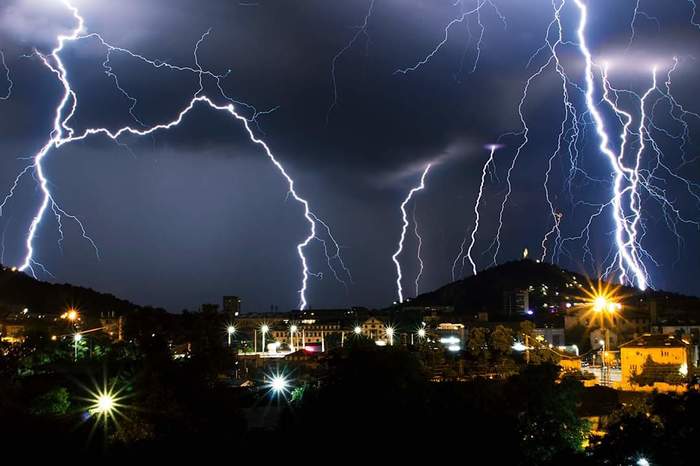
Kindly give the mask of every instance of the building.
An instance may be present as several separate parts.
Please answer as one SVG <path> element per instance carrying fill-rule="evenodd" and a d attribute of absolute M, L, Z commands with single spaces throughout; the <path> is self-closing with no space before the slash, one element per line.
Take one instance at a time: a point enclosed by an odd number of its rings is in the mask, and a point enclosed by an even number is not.
<path fill-rule="evenodd" d="M 526 289 L 516 289 L 518 290 L 506 291 L 503 294 L 503 313 L 507 316 L 525 315 L 529 309 L 529 291 Z"/>
<path fill-rule="evenodd" d="M 232 317 L 236 317 L 240 314 L 241 306 L 241 299 L 237 296 L 223 296 L 223 312 L 230 315 Z"/>
<path fill-rule="evenodd" d="M 270 342 L 275 342 L 297 348 L 302 348 L 312 344 L 320 344 L 325 347 L 326 340 L 330 337 L 337 337 L 344 338 L 346 333 L 339 322 L 318 322 L 310 320 L 306 320 L 295 324 L 296 330 L 291 340 L 291 325 L 272 327 L 270 331 Z"/>
<path fill-rule="evenodd" d="M 20 343 L 24 340 L 25 334 L 26 329 L 24 324 L 17 323 L 13 322 L 7 322 L 0 324 L 0 337 L 3 342 L 12 343 Z"/>
<path fill-rule="evenodd" d="M 371 317 L 366 320 L 360 325 L 361 329 L 361 335 L 374 341 L 386 339 L 386 327 L 384 323 L 380 320 L 374 317 Z"/>
<path fill-rule="evenodd" d="M 620 385 L 623 390 L 640 391 L 649 391 L 656 390 L 664 392 L 671 391 L 684 391 L 690 379 L 689 374 L 693 371 L 689 369 L 691 359 L 690 346 L 688 342 L 673 335 L 657 335 L 645 334 L 620 346 L 622 372 Z"/>
<path fill-rule="evenodd" d="M 557 347 L 565 345 L 565 332 L 564 328 L 556 327 L 538 327 L 534 329 L 534 334 L 537 338 L 537 336 L 542 337 L 543 340 L 552 345 Z"/>

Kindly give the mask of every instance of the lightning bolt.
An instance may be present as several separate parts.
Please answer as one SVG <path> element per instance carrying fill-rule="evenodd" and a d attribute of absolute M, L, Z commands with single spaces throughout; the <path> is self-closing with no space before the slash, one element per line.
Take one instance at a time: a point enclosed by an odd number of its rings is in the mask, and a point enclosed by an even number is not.
<path fill-rule="evenodd" d="M 423 274 L 424 268 L 424 262 L 422 258 L 422 248 L 423 240 L 421 235 L 419 232 L 419 225 L 416 216 L 416 211 L 417 203 L 414 201 L 412 213 L 412 217 L 414 228 L 414 234 L 416 238 L 417 242 L 417 249 L 416 253 L 419 266 L 419 270 L 415 279 L 415 295 L 418 296 L 419 292 L 419 286 L 420 280 Z"/>
<path fill-rule="evenodd" d="M 695 0 L 688 0 L 689 5 L 691 6 L 691 10 L 692 14 L 690 18 L 690 24 L 699 29 L 700 29 L 700 23 L 697 22 L 695 18 L 696 17 L 697 9 L 697 5 Z"/>
<path fill-rule="evenodd" d="M 499 140 L 505 136 L 514 134 L 523 136 L 523 140 L 518 146 L 506 174 L 506 179 L 507 189 L 500 207 L 498 218 L 498 224 L 496 233 L 494 239 L 488 249 L 489 250 L 493 249 L 492 264 L 496 266 L 501 244 L 500 236 L 503 226 L 503 219 L 504 213 L 512 192 L 512 180 L 511 182 L 512 173 L 515 168 L 520 155 L 522 151 L 529 142 L 529 128 L 526 121 L 523 108 L 527 99 L 530 86 L 533 81 L 542 74 L 549 65 L 554 62 L 554 58 L 550 57 L 544 64 L 539 67 L 537 71 L 530 75 L 525 84 L 522 95 L 517 108 L 518 115 L 522 129 L 519 133 L 506 133 L 499 138 Z"/>
<path fill-rule="evenodd" d="M 414 195 L 416 193 L 425 189 L 425 180 L 432 164 L 428 164 L 423 171 L 421 176 L 419 185 L 411 189 L 406 197 L 403 201 L 400 206 L 402 217 L 402 229 L 396 252 L 393 254 L 392 259 L 395 265 L 397 277 L 396 281 L 398 301 L 400 304 L 404 301 L 402 285 L 401 283 L 402 277 L 402 271 L 400 263 L 398 259 L 403 250 L 403 245 L 409 224 L 406 207 Z"/>
<path fill-rule="evenodd" d="M 98 254 L 95 243 L 88 235 L 80 220 L 59 206 L 49 189 L 49 184 L 42 163 L 51 150 L 73 142 L 83 140 L 94 135 L 102 135 L 118 143 L 119 138 L 125 135 L 144 136 L 176 127 L 195 106 L 204 105 L 215 111 L 226 113 L 242 124 L 251 142 L 263 149 L 264 153 L 287 182 L 289 195 L 303 207 L 304 217 L 309 226 L 308 235 L 296 247 L 302 268 L 302 283 L 298 291 L 300 310 L 308 306 L 306 295 L 309 277 L 315 274 L 310 271 L 305 250 L 314 239 L 318 239 L 317 225 L 321 224 L 326 230 L 329 238 L 337 248 L 336 255 L 343 267 L 339 246 L 333 237 L 327 224 L 323 222 L 312 212 L 308 201 L 297 193 L 294 181 L 263 140 L 255 136 L 251 127 L 259 113 L 255 110 L 251 119 L 245 117 L 238 111 L 235 103 L 222 91 L 221 80 L 227 75 L 218 75 L 202 68 L 197 55 L 198 48 L 208 35 L 208 30 L 196 44 L 194 54 L 196 67 L 179 66 L 160 61 L 152 60 L 123 48 L 112 46 L 96 33 L 85 34 L 85 22 L 78 10 L 67 0 L 61 0 L 63 4 L 72 14 L 78 25 L 70 33 L 57 36 L 57 46 L 47 55 L 34 51 L 42 62 L 57 78 L 63 89 L 63 95 L 55 111 L 53 129 L 47 142 L 32 158 L 32 162 L 20 172 L 0 207 L 0 212 L 14 192 L 22 177 L 31 172 L 36 176 L 42 196 L 42 201 L 32 221 L 25 241 L 26 255 L 19 269 L 34 272 L 33 265 L 47 272 L 46 268 L 34 259 L 35 254 L 34 241 L 47 209 L 51 208 L 59 224 L 59 241 L 63 238 L 61 218 L 66 217 L 78 223 L 84 238 L 92 244 Z M 105 71 L 125 97 L 131 102 L 130 113 L 140 128 L 125 126 L 117 130 L 110 130 L 106 128 L 87 128 L 79 133 L 68 125 L 77 108 L 77 96 L 70 83 L 67 70 L 60 55 L 67 43 L 89 38 L 97 39 L 107 50 L 107 59 L 102 63 Z M 147 127 L 133 112 L 137 102 L 121 86 L 110 65 L 110 54 L 114 52 L 122 53 L 148 64 L 157 69 L 163 68 L 173 71 L 184 71 L 197 74 L 199 86 L 190 101 L 173 120 Z M 213 79 L 222 95 L 229 103 L 225 105 L 219 105 L 204 93 L 204 78 Z"/>
<path fill-rule="evenodd" d="M 480 213 L 479 209 L 484 189 L 486 178 L 489 168 L 494 162 L 494 157 L 495 153 L 501 146 L 497 144 L 491 144 L 485 147 L 490 151 L 489 157 L 482 168 L 481 180 L 476 200 L 473 208 L 475 216 L 474 228 L 471 230 L 470 242 L 465 256 L 464 249 L 466 243 L 467 237 L 465 233 L 459 252 L 453 263 L 452 272 L 452 279 L 455 280 L 455 272 L 458 261 L 462 258 L 462 271 L 464 267 L 465 259 L 468 259 L 472 267 L 472 272 L 475 276 L 477 272 L 477 267 L 475 262 L 472 257 L 472 251 L 476 242 L 476 236 L 478 232 L 480 219 Z"/>
<path fill-rule="evenodd" d="M 375 0 L 370 0 L 369 6 L 363 22 L 357 29 L 356 33 L 352 37 L 350 41 L 336 53 L 331 62 L 331 85 L 332 89 L 331 98 L 331 104 L 330 104 L 326 114 L 326 125 L 328 125 L 331 113 L 337 105 L 338 101 L 338 94 L 336 74 L 336 65 L 341 56 L 351 48 L 361 35 L 365 35 L 366 45 L 367 47 L 369 43 L 369 36 L 367 31 L 369 20 L 372 14 Z"/>
<path fill-rule="evenodd" d="M 0 96 L 0 100 L 8 100 L 11 96 L 14 83 L 11 77 L 10 69 L 6 63 L 6 58 L 4 52 L 0 49 L 0 62 L 2 65 L 5 75 L 5 79 L 8 84 L 7 90 L 5 95 Z"/>
<path fill-rule="evenodd" d="M 636 36 L 636 31 L 635 27 L 636 21 L 638 17 L 642 17 L 656 24 L 658 30 L 662 29 L 661 28 L 659 19 L 650 15 L 641 9 L 640 6 L 641 0 L 636 0 L 635 7 L 634 7 L 632 20 L 630 24 L 630 30 L 631 32 L 629 41 L 627 47 L 628 50 L 632 45 Z"/>
<path fill-rule="evenodd" d="M 472 8 L 462 12 L 445 26 L 443 38 L 435 45 L 433 49 L 429 52 L 421 59 L 413 65 L 408 67 L 396 69 L 393 74 L 400 74 L 405 75 L 416 71 L 427 63 L 448 43 L 450 31 L 455 25 L 465 23 L 469 17 L 476 14 L 478 24 L 480 27 L 480 34 L 479 39 L 476 45 L 476 56 L 473 65 L 472 72 L 476 70 L 481 53 L 481 47 L 484 35 L 485 28 L 481 20 L 481 10 L 485 5 L 489 5 L 503 23 L 505 28 L 507 25 L 506 19 L 492 0 L 476 0 L 476 5 Z M 462 0 L 458 0 L 453 6 L 463 5 Z"/>
<path fill-rule="evenodd" d="M 622 185 L 627 173 L 636 179 L 637 175 L 622 165 L 622 153 L 626 141 L 627 129 L 631 121 L 629 114 L 623 128 L 621 149 L 620 154 L 616 154 L 610 145 L 610 139 L 602 116 L 594 99 L 594 79 L 592 54 L 588 48 L 585 34 L 587 22 L 588 10 L 581 0 L 573 0 L 580 11 L 579 24 L 577 30 L 578 42 L 585 61 L 585 77 L 586 87 L 585 100 L 587 108 L 595 123 L 595 130 L 600 142 L 599 147 L 600 152 L 606 156 L 614 173 L 614 189 L 612 203 L 615 228 L 615 241 L 617 249 L 620 282 L 625 283 L 625 278 L 628 272 L 633 276 L 637 287 L 642 290 L 646 289 L 648 281 L 644 268 L 639 259 L 639 255 L 635 246 L 637 240 L 636 232 L 625 217 L 622 203 L 625 191 L 632 191 L 631 198 L 636 198 L 635 188 L 636 180 L 630 188 L 624 189 Z M 635 202 L 631 200 L 635 217 L 633 224 L 637 225 L 639 213 L 634 206 Z M 607 80 L 606 70 L 604 72 L 604 80 Z"/>

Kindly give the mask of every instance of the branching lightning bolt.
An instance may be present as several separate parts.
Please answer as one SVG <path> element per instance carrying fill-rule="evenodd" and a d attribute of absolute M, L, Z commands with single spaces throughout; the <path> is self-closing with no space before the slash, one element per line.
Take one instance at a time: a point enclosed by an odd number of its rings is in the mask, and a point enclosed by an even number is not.
<path fill-rule="evenodd" d="M 615 154 L 610 145 L 610 139 L 602 116 L 594 99 L 594 82 L 592 54 L 588 48 L 585 35 L 588 9 L 580 0 L 573 0 L 581 13 L 577 32 L 580 49 L 585 61 L 585 74 L 586 90 L 585 99 L 588 110 L 594 121 L 597 135 L 600 141 L 599 149 L 607 158 L 614 172 L 614 191 L 612 201 L 615 230 L 615 241 L 617 249 L 619 270 L 619 280 L 624 283 L 627 270 L 633 275 L 637 287 L 643 290 L 647 287 L 648 280 L 643 266 L 639 260 L 639 255 L 634 246 L 637 239 L 623 212 L 622 198 L 624 194 L 622 184 L 625 178 L 625 169 L 622 164 L 622 154 Z M 628 120 L 622 133 L 623 142 L 621 147 L 624 148 Z M 636 194 L 630 195 L 633 199 Z"/>
<path fill-rule="evenodd" d="M 403 245 L 409 224 L 406 207 L 414 195 L 416 193 L 425 189 L 425 180 L 432 164 L 428 164 L 423 171 L 421 176 L 419 185 L 411 189 L 406 197 L 403 201 L 400 206 L 402 217 L 402 229 L 396 252 L 393 254 L 392 259 L 396 268 L 396 272 L 397 276 L 396 281 L 398 301 L 400 303 L 404 302 L 403 290 L 401 282 L 403 276 L 402 273 L 401 265 L 398 259 L 403 250 Z"/>
<path fill-rule="evenodd" d="M 481 20 L 481 10 L 485 5 L 489 5 L 496 13 L 505 26 L 507 26 L 506 19 L 492 0 L 475 0 L 477 5 L 468 10 L 461 13 L 447 24 L 444 29 L 444 35 L 441 41 L 436 44 L 433 49 L 420 60 L 411 66 L 395 70 L 393 74 L 400 74 L 405 75 L 415 71 L 425 65 L 447 44 L 451 28 L 458 24 L 465 23 L 471 15 L 477 14 L 477 21 L 480 28 L 480 34 L 476 46 L 476 55 L 472 70 L 472 72 L 476 70 L 481 53 L 481 49 L 485 28 Z M 462 4 L 462 0 L 458 0 L 454 5 L 456 6 Z"/>
<path fill-rule="evenodd" d="M 369 20 L 372 14 L 375 0 L 370 0 L 369 6 L 362 25 L 358 26 L 356 32 L 348 43 L 336 53 L 331 62 L 331 83 L 332 89 L 331 104 L 330 104 L 326 114 L 326 125 L 328 125 L 331 113 L 337 105 L 338 101 L 338 94 L 336 74 L 336 66 L 337 62 L 343 54 L 351 48 L 361 35 L 365 36 L 366 43 L 369 44 L 369 36 L 367 31 Z"/>
<path fill-rule="evenodd" d="M 477 272 L 477 266 L 471 254 L 476 242 L 476 236 L 478 232 L 480 219 L 480 206 L 485 185 L 486 177 L 490 167 L 494 162 L 495 151 L 502 146 L 495 144 L 491 144 L 486 147 L 490 152 L 488 159 L 483 165 L 481 179 L 477 197 L 473 208 L 475 216 L 474 227 L 471 232 L 469 245 L 465 255 L 464 248 L 466 244 L 467 237 L 465 233 L 460 249 L 458 254 L 453 262 L 452 273 L 453 282 L 456 278 L 455 271 L 460 258 L 462 258 L 462 272 L 464 268 L 465 260 L 469 260 L 472 267 L 472 272 L 475 276 Z"/>

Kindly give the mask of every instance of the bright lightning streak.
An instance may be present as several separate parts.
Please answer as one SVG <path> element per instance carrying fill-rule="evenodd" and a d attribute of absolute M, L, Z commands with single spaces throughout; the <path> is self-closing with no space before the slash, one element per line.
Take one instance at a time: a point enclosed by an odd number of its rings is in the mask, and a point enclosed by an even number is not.
<path fill-rule="evenodd" d="M 336 74 L 336 66 L 337 62 L 343 54 L 351 48 L 361 35 L 365 35 L 366 44 L 369 44 L 369 36 L 367 31 L 369 20 L 373 11 L 375 0 L 370 0 L 369 6 L 362 25 L 358 27 L 356 32 L 348 43 L 336 53 L 331 62 L 331 73 L 332 95 L 332 100 L 326 114 L 326 125 L 328 125 L 331 113 L 338 104 L 338 94 Z"/>
<path fill-rule="evenodd" d="M 588 10 L 581 0 L 573 0 L 580 11 L 580 18 L 577 33 L 580 50 L 585 60 L 585 76 L 586 88 L 585 99 L 588 110 L 594 120 L 596 132 L 600 141 L 599 149 L 608 159 L 615 174 L 613 198 L 612 202 L 615 227 L 615 241 L 619 257 L 620 273 L 620 281 L 624 282 L 627 268 L 635 278 L 637 288 L 644 290 L 647 286 L 647 278 L 634 247 L 630 248 L 630 244 L 636 241 L 635 237 L 629 236 L 631 232 L 623 213 L 622 200 L 623 193 L 622 184 L 625 174 L 621 161 L 610 146 L 610 140 L 602 117 L 596 105 L 594 98 L 594 90 L 593 61 L 591 53 L 587 46 L 585 31 L 586 31 Z"/>
<path fill-rule="evenodd" d="M 0 63 L 1 63 L 5 73 L 5 80 L 7 81 L 8 85 L 6 93 L 4 96 L 0 96 L 0 100 L 7 100 L 11 97 L 14 84 L 13 80 L 11 79 L 11 75 L 10 70 L 7 64 L 6 65 L 6 60 L 4 52 L 0 49 Z"/>
<path fill-rule="evenodd" d="M 687 0 L 690 5 L 692 14 L 690 20 L 690 24 L 699 29 L 700 29 L 700 23 L 697 22 L 695 18 L 696 18 L 697 11 L 697 5 L 695 0 Z"/>
<path fill-rule="evenodd" d="M 416 238 L 417 242 L 417 249 L 416 253 L 419 266 L 419 270 L 415 279 L 415 295 L 418 296 L 419 292 L 419 285 L 424 269 L 424 262 L 422 258 L 422 251 L 423 239 L 419 231 L 419 227 L 418 222 L 416 216 L 416 209 L 417 203 L 414 202 L 412 213 L 412 218 L 414 226 L 414 234 Z"/>
<path fill-rule="evenodd" d="M 489 145 L 490 153 L 489 158 L 483 167 L 481 180 L 478 195 L 474 206 L 475 220 L 475 225 L 472 231 L 470 244 L 467 250 L 466 256 L 472 266 L 472 271 L 475 276 L 477 272 L 477 268 L 471 254 L 476 241 L 476 236 L 479 226 L 480 215 L 479 212 L 479 208 L 483 194 L 484 185 L 488 166 L 493 163 L 494 155 L 499 146 L 495 144 Z"/>
<path fill-rule="evenodd" d="M 306 297 L 309 275 L 317 275 L 310 272 L 305 252 L 306 247 L 317 237 L 317 223 L 323 225 L 337 250 L 334 256 L 349 274 L 339 254 L 341 249 L 333 237 L 327 224 L 321 221 L 310 209 L 309 202 L 298 194 L 293 180 L 264 141 L 256 137 L 250 125 L 260 113 L 255 111 L 252 119 L 247 119 L 238 112 L 232 100 L 223 91 L 220 80 L 224 77 L 204 70 L 199 62 L 197 54 L 198 47 L 209 34 L 205 33 L 196 44 L 194 57 L 196 68 L 172 65 L 168 63 L 149 59 L 125 49 L 110 45 L 97 33 L 82 35 L 85 29 L 85 22 L 77 9 L 66 0 L 61 0 L 77 22 L 77 26 L 68 35 L 60 34 L 57 39 L 57 46 L 47 55 L 35 52 L 50 71 L 56 75 L 64 90 L 63 95 L 56 109 L 53 124 L 53 129 L 47 142 L 32 158 L 32 164 L 24 168 L 17 177 L 10 191 L 0 206 L 0 212 L 14 192 L 21 178 L 33 169 L 43 196 L 42 201 L 32 221 L 25 241 L 26 255 L 19 269 L 33 271 L 32 265 L 45 268 L 34 259 L 34 241 L 47 209 L 51 208 L 58 221 L 60 238 L 63 238 L 61 216 L 67 217 L 78 223 L 84 238 L 90 242 L 97 252 L 96 246 L 77 217 L 67 213 L 55 201 L 49 189 L 42 162 L 51 150 L 72 142 L 79 141 L 93 135 L 103 135 L 117 142 L 120 137 L 127 134 L 143 136 L 178 126 L 189 112 L 198 104 L 205 104 L 211 109 L 227 113 L 243 125 L 251 142 L 262 148 L 266 155 L 287 182 L 288 192 L 303 208 L 305 218 L 309 225 L 309 233 L 302 242 L 297 245 L 297 251 L 302 267 L 302 282 L 299 291 L 299 307 L 304 310 L 308 303 Z M 69 82 L 68 73 L 60 55 L 66 44 L 88 38 L 96 38 L 108 49 L 108 54 L 103 66 L 108 76 L 112 78 L 116 86 L 131 103 L 130 114 L 142 128 L 123 127 L 115 131 L 104 128 L 88 128 L 79 134 L 67 124 L 77 110 L 77 97 Z M 137 101 L 121 87 L 109 63 L 110 52 L 121 52 L 158 68 L 195 73 L 199 79 L 199 88 L 185 108 L 171 121 L 147 127 L 132 113 Z M 218 105 L 204 93 L 204 77 L 214 79 L 224 98 L 229 101 L 229 105 Z"/>
<path fill-rule="evenodd" d="M 400 208 L 402 215 L 402 230 L 396 251 L 392 257 L 392 259 L 395 265 L 397 276 L 396 281 L 398 300 L 399 304 L 403 302 L 403 291 L 401 283 L 402 277 L 402 270 L 398 258 L 403 249 L 403 245 L 409 224 L 406 207 L 412 198 L 414 194 L 425 189 L 425 180 L 432 164 L 428 164 L 423 171 L 420 180 L 420 184 L 416 187 L 412 188 L 400 206 Z"/>
<path fill-rule="evenodd" d="M 476 200 L 473 208 L 475 215 L 475 225 L 471 232 L 470 242 L 465 256 L 464 248 L 466 244 L 467 237 L 465 233 L 460 249 L 458 254 L 453 262 L 452 273 L 453 282 L 456 278 L 456 267 L 461 257 L 462 259 L 462 272 L 464 267 L 464 262 L 468 259 L 472 267 L 473 274 L 476 275 L 477 271 L 476 265 L 471 255 L 474 246 L 476 241 L 476 237 L 479 227 L 480 217 L 480 213 L 479 209 L 485 185 L 486 178 L 489 168 L 494 162 L 495 151 L 503 146 L 496 144 L 491 144 L 485 147 L 490 151 L 489 157 L 483 166 L 481 180 Z"/>

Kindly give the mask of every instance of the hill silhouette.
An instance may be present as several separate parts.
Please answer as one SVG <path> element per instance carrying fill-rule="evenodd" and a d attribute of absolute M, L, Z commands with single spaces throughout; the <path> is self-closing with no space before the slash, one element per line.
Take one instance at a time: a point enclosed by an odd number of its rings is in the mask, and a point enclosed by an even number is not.
<path fill-rule="evenodd" d="M 564 269 L 556 265 L 525 259 L 505 263 L 483 270 L 472 276 L 445 285 L 433 291 L 419 295 L 403 306 L 453 306 L 456 311 L 462 313 L 486 311 L 498 314 L 503 308 L 504 294 L 533 287 L 536 293 L 530 293 L 530 305 L 534 309 L 550 300 L 555 301 L 560 300 L 560 295 L 582 296 L 585 292 L 579 287 L 570 285 L 576 282 L 586 288 L 597 284 L 598 279 Z M 697 314 L 700 318 L 700 298 L 649 289 L 643 292 L 631 287 L 619 286 L 616 294 L 621 295 L 628 304 L 636 304 L 656 300 L 662 309 L 680 309 Z M 548 296 L 541 293 L 541 285 L 546 285 L 549 291 Z"/>
<path fill-rule="evenodd" d="M 117 315 L 121 315 L 142 307 L 110 294 L 102 293 L 88 288 L 65 284 L 54 284 L 38 280 L 24 273 L 7 268 L 0 265 L 0 309 L 4 308 L 8 310 L 18 307 L 28 307 L 33 313 L 59 314 L 71 307 L 78 307 L 83 314 L 96 316 L 103 312 L 113 312 Z"/>

